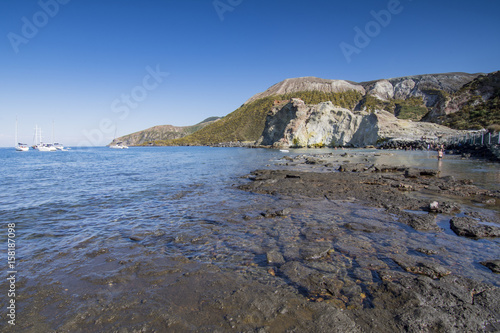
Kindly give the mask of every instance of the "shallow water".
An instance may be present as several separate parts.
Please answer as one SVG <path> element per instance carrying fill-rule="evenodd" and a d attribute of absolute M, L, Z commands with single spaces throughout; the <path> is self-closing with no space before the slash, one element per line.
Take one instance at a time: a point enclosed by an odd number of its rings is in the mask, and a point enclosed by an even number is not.
<path fill-rule="evenodd" d="M 34 151 L 23 153 L 1 148 L 0 213 L 5 223 L 16 223 L 16 252 L 19 289 L 29 291 L 30 296 L 24 295 L 26 312 L 38 293 L 49 286 L 68 294 L 61 302 L 70 305 L 63 316 L 55 306 L 45 308 L 44 316 L 56 322 L 73 322 L 70 314 L 95 306 L 93 298 L 115 303 L 130 290 L 141 294 L 157 285 L 174 285 L 180 276 L 188 276 L 191 270 L 226 272 L 276 288 L 290 288 L 306 300 L 327 299 L 339 307 L 370 307 L 370 297 L 366 290 L 380 279 L 374 270 L 401 270 L 391 259 L 401 254 L 422 257 L 416 250 L 423 242 L 438 253 L 429 259 L 453 271 L 478 280 L 500 286 L 499 278 L 477 262 L 488 259 L 498 259 L 500 252 L 498 240 L 474 240 L 455 236 L 446 224 L 450 217 L 440 215 L 438 223 L 445 231 L 440 233 L 421 233 L 401 224 L 380 210 L 363 207 L 351 202 L 305 201 L 246 193 L 231 185 L 248 181 L 240 178 L 253 170 L 278 163 L 283 154 L 276 150 L 196 147 L 150 147 L 119 150 L 104 148 L 73 149 L 67 152 L 42 153 Z M 447 158 L 440 167 L 433 156 L 428 152 L 310 150 L 293 150 L 289 154 L 314 153 L 332 153 L 340 155 L 347 152 L 361 159 L 370 156 L 377 163 L 441 168 L 444 175 L 464 176 L 491 188 L 498 188 L 499 167 L 490 163 Z M 280 274 L 266 261 L 269 251 L 279 251 L 286 262 L 297 262 L 308 270 L 321 272 L 335 279 L 341 286 L 337 295 L 303 291 L 308 287 L 286 275 Z M 292 212 L 284 217 L 263 218 L 261 212 L 289 208 Z M 199 300 L 186 300 L 185 308 L 179 308 L 175 318 L 184 318 Z M 324 250 L 320 261 L 309 261 L 307 253 Z M 175 286 L 180 298 L 189 294 L 190 285 Z M 225 286 L 220 285 L 212 288 L 223 294 Z M 4 232 L 0 239 L 5 245 L 7 236 Z M 227 316 L 231 310 L 227 309 L 220 315 Z M 68 299 L 80 301 L 74 304 Z"/>
<path fill-rule="evenodd" d="M 302 154 L 331 154 L 336 157 L 339 161 L 360 162 L 398 166 L 408 166 L 427 169 L 440 170 L 440 177 L 449 176 L 453 176 L 460 179 L 471 179 L 474 183 L 491 190 L 500 190 L 500 167 L 498 163 L 485 160 L 469 159 L 463 159 L 458 155 L 445 155 L 442 160 L 437 160 L 437 152 L 433 151 L 423 151 L 417 150 L 413 151 L 395 150 L 357 149 L 353 150 L 349 149 L 291 149 L 289 153 L 293 155 Z M 350 156 L 341 156 L 347 153 Z"/>

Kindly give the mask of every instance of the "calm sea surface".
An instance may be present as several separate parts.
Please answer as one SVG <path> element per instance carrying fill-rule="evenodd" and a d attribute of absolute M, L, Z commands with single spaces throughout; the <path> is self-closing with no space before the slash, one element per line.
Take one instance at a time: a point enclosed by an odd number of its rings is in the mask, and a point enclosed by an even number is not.
<path fill-rule="evenodd" d="M 147 230 L 169 227 L 175 229 L 176 223 L 208 215 L 223 202 L 232 202 L 237 206 L 239 202 L 245 202 L 248 194 L 230 187 L 251 171 L 277 162 L 284 154 L 276 150 L 231 148 L 185 147 L 133 148 L 126 150 L 116 150 L 101 147 L 97 148 L 75 148 L 65 152 L 17 152 L 10 148 L 0 148 L 0 212 L 3 222 L 16 222 L 21 257 L 43 252 L 50 248 L 61 250 L 70 248 L 80 241 L 94 237 L 107 238 L 125 232 Z M 427 168 L 441 169 L 442 173 L 474 179 L 475 183 L 494 189 L 499 189 L 500 175 L 498 164 L 470 160 L 450 159 L 438 164 L 433 152 L 393 152 L 379 151 L 376 163 L 410 165 Z M 290 154 L 313 153 L 332 153 L 342 155 L 344 150 L 294 150 Z M 350 153 L 355 154 L 366 152 L 358 150 Z"/>
<path fill-rule="evenodd" d="M 0 234 L 1 254 L 7 259 L 7 223 L 15 223 L 17 309 L 22 327 L 36 332 L 42 315 L 48 330 L 80 331 L 107 318 L 111 326 L 100 326 L 103 331 L 123 327 L 137 327 L 136 319 L 120 309 L 142 310 L 146 324 L 165 316 L 176 322 L 185 322 L 188 327 L 204 327 L 206 317 L 193 316 L 192 311 L 205 302 L 191 284 L 200 284 L 208 294 L 225 299 L 227 284 L 245 282 L 248 294 L 258 294 L 261 286 L 274 290 L 284 288 L 300 303 L 305 299 L 296 285 L 270 271 L 266 259 L 269 253 L 283 253 L 286 260 L 300 262 L 319 274 L 326 274 L 342 282 L 340 302 L 346 306 L 359 306 L 361 292 L 380 280 L 364 268 L 375 262 L 387 269 L 400 270 L 391 258 L 402 254 L 420 260 L 422 255 L 414 250 L 424 245 L 439 251 L 431 259 L 448 269 L 479 281 L 500 285 L 500 278 L 478 262 L 499 257 L 500 239 L 475 240 L 456 236 L 449 228 L 450 215 L 435 218 L 443 233 L 420 232 L 396 221 L 383 210 L 351 202 L 286 198 L 248 193 L 233 186 L 249 180 L 242 178 L 254 169 L 269 167 L 279 168 L 286 167 L 283 153 L 277 150 L 197 147 L 150 147 L 119 150 L 100 148 L 76 148 L 63 152 L 17 152 L 12 148 L 0 148 L 0 214 L 4 231 Z M 408 152 L 400 151 L 304 149 L 291 151 L 285 154 L 322 154 L 339 164 L 347 161 L 410 166 L 440 170 L 442 175 L 473 179 L 475 184 L 496 190 L 500 189 L 500 169 L 498 164 L 448 156 L 441 162 L 437 161 L 435 152 Z M 335 249 L 328 258 L 317 263 L 305 262 L 301 253 L 322 243 Z M 221 311 L 221 318 L 232 318 L 233 314 L 254 311 L 251 306 L 240 308 L 230 302 Z M 262 218 L 262 212 L 284 209 L 292 209 L 288 217 Z M 3 294 L 10 287 L 5 279 L 0 284 Z M 162 316 L 155 315 L 159 305 L 165 310 Z M 498 216 L 498 212 L 488 211 L 489 216 Z M 142 295 L 141 302 L 133 295 Z M 354 285 L 359 292 L 353 294 Z"/>
<path fill-rule="evenodd" d="M 0 212 L 3 222 L 16 222 L 18 245 L 24 250 L 18 254 L 23 257 L 45 251 L 51 247 L 61 250 L 75 246 L 75 242 L 92 237 L 107 238 L 129 229 L 154 229 L 167 222 L 171 226 L 184 219 L 192 218 L 192 214 L 200 213 L 217 202 L 227 200 L 239 200 L 229 185 L 255 168 L 264 166 L 270 160 L 281 157 L 279 152 L 268 150 L 193 147 L 133 148 L 126 150 L 117 150 L 101 147 L 97 148 L 75 148 L 65 152 L 17 152 L 12 149 L 0 149 Z M 246 193 L 239 193 L 243 198 Z"/>

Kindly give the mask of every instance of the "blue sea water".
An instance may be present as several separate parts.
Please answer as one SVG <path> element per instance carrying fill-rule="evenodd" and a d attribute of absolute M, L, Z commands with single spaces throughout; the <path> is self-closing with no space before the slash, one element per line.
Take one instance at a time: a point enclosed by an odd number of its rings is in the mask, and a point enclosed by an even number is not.
<path fill-rule="evenodd" d="M 130 229 L 154 229 L 167 220 L 170 226 L 218 202 L 231 199 L 239 200 L 229 186 L 238 178 L 280 156 L 278 151 L 259 149 L 193 147 L 162 147 L 132 148 L 125 150 L 116 150 L 105 147 L 75 148 L 68 151 L 48 152 L 17 152 L 12 149 L 0 149 L 0 212 L 3 222 L 16 223 L 19 245 L 30 251 L 20 251 L 23 256 L 45 251 L 51 247 L 61 250 L 75 246 L 76 241 L 93 237 L 107 238 Z"/>
<path fill-rule="evenodd" d="M 349 199 L 336 202 L 319 199 L 303 200 L 299 197 L 287 198 L 241 191 L 234 185 L 249 181 L 243 177 L 255 169 L 286 167 L 285 154 L 277 150 L 261 149 L 194 147 L 135 147 L 124 150 L 95 147 L 54 152 L 17 152 L 12 148 L 0 148 L 0 203 L 2 258 L 7 258 L 7 224 L 15 224 L 15 263 L 18 312 L 25 328 L 36 327 L 42 311 L 49 326 L 58 331 L 63 323 L 77 331 L 86 331 L 87 319 L 94 324 L 106 313 L 100 305 L 107 304 L 113 309 L 109 314 L 117 326 L 131 327 L 135 323 L 123 309 L 127 309 L 136 295 L 149 295 L 137 305 L 151 315 L 146 322 L 156 318 L 157 304 L 163 304 L 162 292 L 184 295 L 192 295 L 191 286 L 180 282 L 169 290 L 169 284 L 180 276 L 193 274 L 202 279 L 219 270 L 243 278 L 249 286 L 256 282 L 276 288 L 297 288 L 294 284 L 270 271 L 266 256 L 271 251 L 283 253 L 287 261 L 304 261 L 301 252 L 316 244 L 328 243 L 336 251 L 316 269 L 318 274 L 325 274 L 324 268 L 330 269 L 347 286 L 358 285 L 367 288 L 378 281 L 376 274 L 361 274 L 374 262 L 396 271 L 401 269 L 390 258 L 403 252 L 419 260 L 422 255 L 414 250 L 423 246 L 439 250 L 432 259 L 455 273 L 498 286 L 499 277 L 478 262 L 499 258 L 499 239 L 476 240 L 456 236 L 449 228 L 449 216 L 440 215 L 435 219 L 444 232 L 422 232 L 400 223 L 381 209 L 365 206 Z M 409 152 L 399 151 L 306 149 L 289 151 L 286 155 L 327 154 L 339 163 L 349 160 L 437 169 L 444 175 L 473 179 L 477 185 L 499 189 L 500 170 L 498 164 L 447 157 L 439 163 L 432 152 Z M 187 296 L 185 306 L 163 309 L 175 312 L 173 319 L 192 318 L 191 310 L 201 306 Z M 263 218 L 265 211 L 275 211 L 290 208 L 291 214 L 285 217 Z M 225 286 L 213 283 L 209 294 L 225 295 Z M 5 278 L 0 287 L 5 292 L 9 287 Z M 222 317 L 229 317 L 230 310 L 222 310 Z M 50 305 L 50 296 L 57 300 Z M 157 260 L 164 264 L 155 267 Z M 302 295 L 293 293 L 301 301 Z"/>
<path fill-rule="evenodd" d="M 247 194 L 230 186 L 251 171 L 277 162 L 284 154 L 276 150 L 233 148 L 192 147 L 136 147 L 125 150 L 116 150 L 105 147 L 75 148 L 68 151 L 48 152 L 17 152 L 11 148 L 0 148 L 0 212 L 3 222 L 14 222 L 18 226 L 20 243 L 29 250 L 30 254 L 44 251 L 52 245 L 60 249 L 72 247 L 76 240 L 91 237 L 110 237 L 125 230 L 151 230 L 168 220 L 168 225 L 197 216 L 206 215 L 221 202 L 245 202 Z M 448 160 L 441 166 L 430 152 L 399 152 L 387 155 L 382 151 L 375 162 L 412 165 L 419 167 L 443 169 L 442 173 L 472 178 L 490 188 L 498 188 L 500 172 L 498 165 L 476 161 Z M 294 150 L 290 154 L 332 152 L 339 155 L 344 151 L 310 150 Z"/>
<path fill-rule="evenodd" d="M 135 147 L 125 150 L 116 150 L 105 147 L 77 148 L 62 152 L 18 152 L 10 148 L 0 149 L 0 214 L 3 224 L 16 223 L 16 260 L 27 268 L 35 263 L 54 262 L 46 266 L 46 270 L 56 270 L 58 266 L 67 262 L 56 258 L 85 248 L 86 255 L 95 251 L 127 244 L 138 239 L 145 246 L 156 251 L 167 248 L 170 254 L 177 254 L 203 262 L 216 255 L 231 258 L 219 263 L 226 267 L 234 267 L 261 255 L 267 245 L 273 243 L 273 233 L 249 224 L 244 226 L 230 219 L 241 209 L 254 209 L 257 214 L 276 198 L 269 196 L 256 196 L 239 190 L 233 185 L 245 181 L 241 178 L 256 169 L 286 162 L 280 159 L 285 155 L 278 150 L 262 149 L 196 147 Z M 473 178 L 476 184 L 498 189 L 499 168 L 497 164 L 455 159 L 449 159 L 440 165 L 431 152 L 338 151 L 337 150 L 291 150 L 290 155 L 307 153 L 336 154 L 341 164 L 345 152 L 352 154 L 366 153 L 375 156 L 375 163 L 404 165 L 440 169 L 444 175 Z M 323 214 L 327 220 L 330 213 L 320 213 L 317 208 L 304 209 L 304 213 L 312 220 Z M 6 232 L 0 234 L 0 241 L 6 244 Z M 471 249 L 478 244 L 465 239 Z M 488 248 L 488 244 L 483 248 L 474 248 L 479 253 Z M 297 218 L 298 225 L 307 220 Z M 78 265 L 78 258 L 73 264 Z"/>

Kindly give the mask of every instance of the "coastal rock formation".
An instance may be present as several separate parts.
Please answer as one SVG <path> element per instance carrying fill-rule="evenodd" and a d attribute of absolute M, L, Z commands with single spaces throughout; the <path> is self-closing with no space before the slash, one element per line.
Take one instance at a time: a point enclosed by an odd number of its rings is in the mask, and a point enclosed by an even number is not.
<path fill-rule="evenodd" d="M 494 130 L 500 126 L 500 72 L 486 74 L 451 73 L 418 75 L 376 80 L 358 83 L 345 80 L 333 80 L 310 77 L 291 78 L 275 84 L 266 90 L 251 97 L 240 107 L 218 121 L 210 124 L 200 131 L 154 128 L 116 139 L 130 145 L 148 143 L 156 145 L 212 145 L 235 146 L 261 144 L 292 146 L 356 146 L 373 145 L 387 138 L 399 138 L 406 142 L 423 137 L 437 137 L 457 134 L 428 123 L 436 123 L 457 129 L 481 129 L 490 126 Z M 296 106 L 297 111 L 286 104 L 295 98 L 300 98 L 308 104 L 318 104 L 314 110 L 311 106 Z M 325 112 L 329 107 L 322 103 L 329 101 L 335 106 L 335 112 Z M 277 116 L 276 120 L 270 120 L 270 116 Z"/>
<path fill-rule="evenodd" d="M 354 112 L 344 108 L 338 107 L 329 102 L 320 103 L 316 105 L 307 105 L 302 100 L 294 98 L 287 104 L 274 107 L 267 117 L 264 131 L 257 144 L 270 145 L 282 147 L 291 147 L 358 146 L 375 145 L 379 140 L 393 138 L 404 138 L 408 140 L 417 140 L 423 137 L 435 138 L 445 136 L 459 135 L 459 132 L 440 125 L 399 119 L 389 112 L 379 110 L 373 113 L 362 112 Z"/>
<path fill-rule="evenodd" d="M 431 111 L 426 117 L 425 120 L 435 121 L 456 127 L 466 127 L 471 125 L 471 121 L 465 118 L 470 118 L 470 113 L 476 113 L 473 120 L 477 125 L 486 127 L 486 123 L 500 123 L 500 110 L 498 106 L 498 102 L 500 98 L 500 70 L 486 75 L 479 76 L 472 81 L 462 86 L 458 91 L 446 98 L 443 98 Z"/>
<path fill-rule="evenodd" d="M 382 100 L 386 100 L 394 98 L 394 86 L 387 80 L 378 80 L 380 81 L 376 81 L 374 85 L 369 87 L 368 94 L 376 97 Z M 412 88 L 414 85 L 413 83 Z"/>
<path fill-rule="evenodd" d="M 462 217 L 455 217 L 450 220 L 450 227 L 457 235 L 462 236 L 478 238 L 491 237 L 500 237 L 500 227 L 492 225 L 481 224 L 473 218 L 466 216 Z"/>
<path fill-rule="evenodd" d="M 286 79 L 272 86 L 265 91 L 257 94 L 248 99 L 245 104 L 265 97 L 303 91 L 342 92 L 353 90 L 360 92 L 363 95 L 368 94 L 383 100 L 394 99 L 406 99 L 412 97 L 422 97 L 427 106 L 434 106 L 437 101 L 436 91 L 440 90 L 450 94 L 458 90 L 464 85 L 477 78 L 480 74 L 458 73 L 444 73 L 442 74 L 427 74 L 377 80 L 358 83 L 344 80 L 331 80 L 314 77 L 303 77 Z"/>
<path fill-rule="evenodd" d="M 171 140 L 184 137 L 185 136 L 193 133 L 218 120 L 220 117 L 210 117 L 195 125 L 191 126 L 185 126 L 159 125 L 114 139 L 110 145 L 120 142 L 128 146 L 136 146 L 141 145 L 147 142 L 151 142 L 165 140 Z"/>
<path fill-rule="evenodd" d="M 409 76 L 405 77 L 388 79 L 387 81 L 394 87 L 394 98 L 399 99 L 406 99 L 410 97 L 423 97 L 426 106 L 433 106 L 437 101 L 436 91 L 440 90 L 450 94 L 460 89 L 463 85 L 469 83 L 481 74 L 455 73 L 444 73 L 442 74 L 432 74 Z"/>

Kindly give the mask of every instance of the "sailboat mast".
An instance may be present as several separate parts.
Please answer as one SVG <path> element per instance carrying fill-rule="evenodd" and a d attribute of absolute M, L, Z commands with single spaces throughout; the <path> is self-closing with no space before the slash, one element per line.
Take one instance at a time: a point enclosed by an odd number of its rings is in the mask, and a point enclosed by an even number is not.
<path fill-rule="evenodd" d="M 16 115 L 16 120 L 15 135 L 15 146 L 19 145 L 18 144 L 18 120 Z"/>

